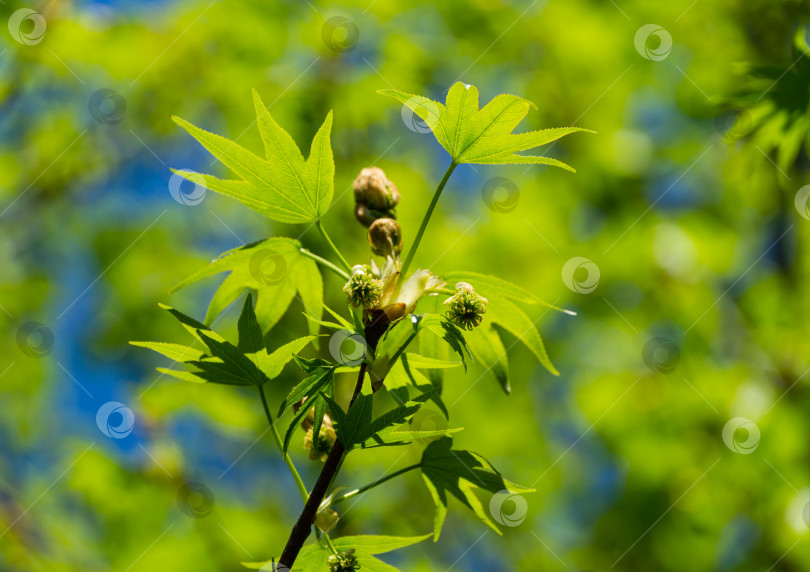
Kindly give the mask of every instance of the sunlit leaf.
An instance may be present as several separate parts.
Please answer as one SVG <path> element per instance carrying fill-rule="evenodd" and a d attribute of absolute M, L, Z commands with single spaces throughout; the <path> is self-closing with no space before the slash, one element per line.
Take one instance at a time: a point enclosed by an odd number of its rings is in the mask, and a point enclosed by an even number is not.
<path fill-rule="evenodd" d="M 466 335 L 471 350 L 476 359 L 485 368 L 487 373 L 491 373 L 500 384 L 505 393 L 510 394 L 509 372 L 507 352 L 498 333 L 486 320 L 482 325 Z"/>
<path fill-rule="evenodd" d="M 548 129 L 517 134 L 511 133 L 535 105 L 523 98 L 507 94 L 498 95 L 479 111 L 477 87 L 457 82 L 449 90 L 444 104 L 393 89 L 382 90 L 378 92 L 396 98 L 422 118 L 431 129 L 437 140 L 448 152 L 455 163 L 500 164 L 527 163 L 551 165 L 574 171 L 571 167 L 555 159 L 545 157 L 517 155 L 517 151 L 525 151 L 554 141 L 570 133 L 589 130 L 573 127 Z"/>
<path fill-rule="evenodd" d="M 255 312 L 265 334 L 277 323 L 292 302 L 297 291 L 304 303 L 306 314 L 320 320 L 323 304 L 323 283 L 315 262 L 300 252 L 300 243 L 292 238 L 274 237 L 225 252 L 212 262 L 175 286 L 174 291 L 202 279 L 223 272 L 229 272 L 212 299 L 206 315 L 206 323 L 210 323 L 247 288 L 258 292 Z M 314 335 L 318 333 L 319 323 L 309 322 L 309 330 Z"/>
<path fill-rule="evenodd" d="M 259 131 L 265 147 L 266 159 L 261 158 L 228 139 L 201 129 L 178 117 L 171 118 L 202 144 L 209 152 L 238 176 L 242 180 L 222 180 L 209 175 L 203 175 L 187 171 L 174 171 L 195 183 L 201 182 L 210 190 L 236 199 L 250 208 L 274 220 L 289 223 L 301 223 L 314 221 L 325 213 L 331 202 L 334 185 L 334 163 L 330 140 L 332 117 L 331 111 L 312 141 L 309 158 L 305 160 L 298 147 L 289 134 L 276 123 L 254 89 L 253 95 Z"/>
<path fill-rule="evenodd" d="M 447 512 L 448 493 L 455 497 L 474 512 L 479 519 L 499 534 L 499 530 L 492 521 L 488 512 L 475 494 L 474 489 L 479 488 L 494 494 L 504 490 L 516 492 L 533 492 L 533 489 L 518 486 L 505 479 L 486 459 L 471 451 L 452 449 L 453 438 L 443 437 L 429 444 L 422 454 L 421 468 L 424 480 L 431 494 L 436 508 L 434 523 L 434 540 L 438 540 Z"/>
<path fill-rule="evenodd" d="M 405 537 L 366 535 L 358 536 L 348 536 L 331 539 L 332 543 L 337 550 L 342 552 L 353 549 L 363 572 L 397 572 L 396 568 L 374 557 L 375 555 L 389 552 L 410 546 L 429 538 L 429 534 L 423 536 Z M 293 571 L 310 572 L 329 572 L 329 567 L 327 561 L 331 552 L 327 546 L 316 542 L 303 547 L 293 567 Z M 273 561 L 241 563 L 247 568 L 257 570 L 272 569 Z"/>

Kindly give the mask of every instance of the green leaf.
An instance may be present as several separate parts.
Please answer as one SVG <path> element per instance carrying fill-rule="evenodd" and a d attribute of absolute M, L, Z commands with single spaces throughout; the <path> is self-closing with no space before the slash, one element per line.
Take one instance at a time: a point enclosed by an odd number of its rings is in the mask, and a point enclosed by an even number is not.
<path fill-rule="evenodd" d="M 431 386 L 428 390 L 404 404 L 400 406 L 390 410 L 373 420 L 370 424 L 365 426 L 353 436 L 354 444 L 361 443 L 371 438 L 377 433 L 386 429 L 403 423 L 420 409 L 424 403 L 434 395 L 439 389 Z"/>
<path fill-rule="evenodd" d="M 398 446 L 410 444 L 415 440 L 431 440 L 436 437 L 449 437 L 458 432 L 463 430 L 463 428 L 452 428 L 429 430 L 399 430 L 393 426 L 379 432 L 364 442 L 361 446 L 363 448 L 371 448 L 385 446 Z"/>
<path fill-rule="evenodd" d="M 377 93 L 394 97 L 408 107 L 426 122 L 433 132 L 437 140 L 451 156 L 455 163 L 498 164 L 530 163 L 551 165 L 574 171 L 571 167 L 557 160 L 545 157 L 519 155 L 515 152 L 529 150 L 556 140 L 570 133 L 589 130 L 573 127 L 549 129 L 518 134 L 511 133 L 528 113 L 530 107 L 535 107 L 530 101 L 514 95 L 504 94 L 496 96 L 483 108 L 479 110 L 477 87 L 457 82 L 449 90 L 444 105 L 421 96 L 417 96 L 393 89 L 382 90 Z"/>
<path fill-rule="evenodd" d="M 306 345 L 312 341 L 315 336 L 304 336 L 286 344 L 280 347 L 260 361 L 260 367 L 269 379 L 274 379 L 280 374 L 284 367 L 290 360 L 294 358 L 296 353 L 302 350 Z"/>
<path fill-rule="evenodd" d="M 323 394 L 319 393 L 308 397 L 307 402 L 308 406 L 299 408 L 298 412 L 294 415 L 285 434 L 283 445 L 283 452 L 287 453 L 291 439 L 296 430 L 301 422 L 307 415 L 313 406 L 317 406 L 319 401 L 323 399 Z"/>
<path fill-rule="evenodd" d="M 204 357 L 199 360 L 192 360 L 185 363 L 202 370 L 194 373 L 209 382 L 236 385 L 260 385 L 267 381 L 267 377 L 249 357 L 244 354 L 235 346 L 226 341 L 219 341 L 212 338 L 200 331 L 200 335 L 214 358 Z"/>
<path fill-rule="evenodd" d="M 343 327 L 343 328 L 347 329 L 351 331 L 355 326 L 347 320 L 338 313 L 326 305 L 324 303 L 324 307 L 330 315 L 331 314 Z"/>
<path fill-rule="evenodd" d="M 450 284 L 461 282 L 468 282 L 482 295 L 488 298 L 505 297 L 517 302 L 533 304 L 539 304 L 570 315 L 576 315 L 575 312 L 557 307 L 540 299 L 531 292 L 498 277 L 467 271 L 455 271 L 447 273 L 443 276 Z"/>
<path fill-rule="evenodd" d="M 300 252 L 300 243 L 296 240 L 284 237 L 274 237 L 225 252 L 212 262 L 175 286 L 173 292 L 201 279 L 223 272 L 229 272 L 212 299 L 206 315 L 205 323 L 210 323 L 247 288 L 258 292 L 255 313 L 264 333 L 268 332 L 284 314 L 298 292 L 308 315 L 320 320 L 323 304 L 323 282 L 315 262 Z M 310 334 L 317 335 L 320 327 L 317 323 L 309 323 Z"/>
<path fill-rule="evenodd" d="M 193 372 L 182 370 L 176 370 L 168 368 L 159 367 L 155 369 L 161 373 L 185 381 L 196 383 L 207 383 L 208 381 Z"/>
<path fill-rule="evenodd" d="M 372 419 L 373 395 L 360 393 L 351 406 L 343 419 L 335 423 L 335 430 L 339 439 L 346 449 L 348 450 L 358 443 L 363 441 L 365 437 L 370 435 Z M 330 412 L 337 404 L 333 402 Z"/>
<path fill-rule="evenodd" d="M 278 416 L 282 415 L 286 409 L 306 396 L 312 397 L 329 386 L 333 379 L 334 368 L 320 368 L 316 370 L 314 374 L 305 379 L 295 386 L 282 403 L 279 410 Z"/>
<path fill-rule="evenodd" d="M 325 368 L 334 367 L 335 364 L 332 363 L 327 360 L 320 358 L 306 358 L 296 355 L 294 358 L 297 364 L 303 370 L 308 373 L 312 373 L 321 368 Z"/>
<path fill-rule="evenodd" d="M 448 493 L 455 497 L 474 512 L 478 518 L 499 534 L 502 534 L 492 521 L 488 513 L 474 492 L 476 487 L 494 494 L 504 490 L 515 492 L 531 492 L 535 490 L 516 485 L 505 479 L 486 459 L 471 451 L 452 449 L 453 441 L 451 437 L 443 437 L 429 444 L 423 452 L 421 466 L 424 481 L 432 496 L 436 509 L 434 523 L 434 540 L 438 540 L 447 512 Z"/>
<path fill-rule="evenodd" d="M 500 384 L 506 394 L 511 394 L 509 379 L 509 373 L 507 351 L 504 346 L 499 335 L 493 326 L 485 321 L 483 324 L 467 335 L 467 340 L 474 357 L 485 367 L 487 372 L 492 374 Z"/>
<path fill-rule="evenodd" d="M 534 322 L 519 308 L 512 302 L 505 298 L 494 298 L 489 301 L 484 319 L 503 327 L 529 348 L 548 371 L 554 375 L 560 375 L 549 358 L 542 340 Z"/>
<path fill-rule="evenodd" d="M 129 343 L 134 346 L 147 348 L 163 355 L 176 362 L 183 362 L 198 359 L 203 355 L 203 351 L 191 347 L 173 343 L 157 342 L 146 342 L 130 341 Z"/>
<path fill-rule="evenodd" d="M 198 341 L 203 342 L 203 340 L 198 331 L 204 331 L 212 338 L 222 341 L 223 338 L 211 330 L 207 326 L 179 311 L 165 304 L 159 304 L 160 307 L 166 310 L 182 323 L 184 328 L 195 337 Z"/>
<path fill-rule="evenodd" d="M 413 366 L 411 354 L 405 354 L 395 364 L 387 374 L 384 385 L 394 399 L 401 403 L 409 400 L 409 388 L 413 387 L 423 392 L 430 388 L 436 388 L 436 392 L 432 394 L 430 398 L 444 414 L 449 419 L 449 413 L 440 396 L 442 385 L 434 382 Z M 462 362 L 443 362 L 460 364 Z"/>
<path fill-rule="evenodd" d="M 445 341 L 461 359 L 466 372 L 466 365 L 465 356 L 473 357 L 472 356 L 462 331 L 454 324 L 441 315 L 433 314 L 427 314 L 413 317 L 417 322 L 417 330 L 425 329 L 433 333 Z"/>
<path fill-rule="evenodd" d="M 375 555 L 389 552 L 410 546 L 429 538 L 430 534 L 421 536 L 409 537 L 379 536 L 373 535 L 348 536 L 332 539 L 333 546 L 339 551 L 353 549 L 363 572 L 397 572 L 396 568 L 374 557 Z M 328 572 L 327 559 L 331 553 L 328 547 L 317 542 L 315 542 L 303 547 L 293 567 L 293 571 L 310 572 Z M 271 569 L 273 560 L 264 562 L 243 562 L 244 567 L 255 570 Z"/>
<path fill-rule="evenodd" d="M 404 353 L 410 366 L 417 369 L 444 369 L 458 367 L 464 364 L 460 361 L 452 361 L 428 357 L 413 353 Z"/>
<path fill-rule="evenodd" d="M 244 354 L 250 354 L 260 352 L 265 352 L 265 345 L 262 331 L 257 319 L 253 306 L 252 295 L 248 294 L 245 299 L 242 312 L 240 315 L 237 326 L 238 332 L 238 341 L 237 348 Z"/>
<path fill-rule="evenodd" d="M 437 359 L 446 359 L 448 356 L 448 346 L 439 338 L 435 336 L 420 336 L 418 339 L 418 346 L 420 354 Z M 439 295 L 433 296 L 424 296 L 418 303 L 418 309 L 420 313 L 442 314 L 446 308 L 443 304 L 444 297 Z M 431 369 L 427 371 L 427 376 L 434 385 L 442 386 L 444 373 L 442 369 Z"/>
<path fill-rule="evenodd" d="M 339 324 L 331 321 L 317 319 L 305 313 L 304 312 L 304 317 L 320 326 L 336 331 L 341 330 L 345 328 Z"/>
<path fill-rule="evenodd" d="M 171 117 L 215 157 L 237 175 L 242 180 L 223 180 L 187 171 L 173 171 L 196 183 L 201 182 L 210 190 L 236 199 L 250 208 L 274 220 L 287 223 L 302 223 L 314 221 L 323 215 L 331 203 L 334 186 L 334 163 L 330 140 L 332 121 L 331 110 L 313 139 L 309 157 L 306 161 L 290 135 L 276 123 L 254 89 L 253 96 L 259 131 L 265 147 L 266 159 L 261 158 L 232 141 L 199 128 L 178 117 Z"/>

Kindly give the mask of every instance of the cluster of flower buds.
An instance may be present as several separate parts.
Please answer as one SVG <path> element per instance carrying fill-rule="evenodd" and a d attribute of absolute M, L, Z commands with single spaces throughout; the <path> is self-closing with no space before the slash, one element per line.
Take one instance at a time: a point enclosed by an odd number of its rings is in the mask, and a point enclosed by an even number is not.
<path fill-rule="evenodd" d="M 352 274 L 349 280 L 344 286 L 343 290 L 347 295 L 347 302 L 356 307 L 361 307 L 366 310 L 374 307 L 381 301 L 383 293 L 383 281 L 374 277 L 370 267 L 362 265 L 357 265 L 352 268 Z"/>
<path fill-rule="evenodd" d="M 317 438 L 314 434 L 314 406 L 302 421 L 301 426 L 306 433 L 304 439 L 304 447 L 308 452 L 310 460 L 316 460 L 325 461 L 328 456 L 329 452 L 337 439 L 330 414 L 326 413 L 323 418 Z M 302 406 L 306 399 L 306 397 L 295 405 L 294 410 L 296 411 Z"/>
<path fill-rule="evenodd" d="M 329 556 L 327 560 L 330 572 L 352 572 L 361 569 L 356 556 L 354 555 L 355 551 L 354 549 L 350 549 Z"/>
<path fill-rule="evenodd" d="M 386 176 L 382 169 L 375 167 L 362 168 L 353 185 L 355 200 L 355 216 L 364 226 L 368 227 L 376 220 L 382 218 L 396 219 L 395 208 L 401 198 L 397 188 Z"/>
<path fill-rule="evenodd" d="M 471 330 L 481 324 L 488 304 L 488 300 L 476 293 L 471 285 L 465 282 L 460 282 L 455 285 L 456 293 L 443 303 L 448 306 L 447 317 L 454 323 L 467 330 Z"/>
<path fill-rule="evenodd" d="M 400 225 L 396 220 L 395 208 L 401 198 L 396 186 L 386 176 L 382 169 L 375 167 L 362 168 L 354 183 L 355 209 L 355 215 L 358 221 L 368 228 L 368 241 L 374 254 L 398 262 L 402 247 L 402 233 Z"/>

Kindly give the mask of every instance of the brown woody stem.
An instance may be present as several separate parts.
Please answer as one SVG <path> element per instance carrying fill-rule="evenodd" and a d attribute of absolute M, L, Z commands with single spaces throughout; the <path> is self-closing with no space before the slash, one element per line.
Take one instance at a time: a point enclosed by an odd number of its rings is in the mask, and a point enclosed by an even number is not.
<path fill-rule="evenodd" d="M 301 513 L 293 528 L 283 551 L 278 561 L 277 570 L 286 572 L 291 569 L 311 531 L 312 525 L 318 510 L 329 488 L 336 477 L 346 453 L 344 445 L 338 439 L 332 447 L 319 476 Z M 379 341 L 388 326 L 388 322 L 383 313 L 379 318 L 371 320 L 365 327 L 365 336 L 368 347 L 375 352 Z M 361 365 L 352 397 L 349 404 L 348 411 L 361 392 L 367 367 L 365 362 Z"/>

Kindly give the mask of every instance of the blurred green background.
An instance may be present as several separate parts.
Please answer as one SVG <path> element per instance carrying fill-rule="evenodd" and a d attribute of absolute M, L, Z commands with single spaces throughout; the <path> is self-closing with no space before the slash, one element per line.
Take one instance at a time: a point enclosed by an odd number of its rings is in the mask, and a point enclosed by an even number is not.
<path fill-rule="evenodd" d="M 0 37 L 0 508 L 0 570 L 240 570 L 240 560 L 263 560 L 279 553 L 301 506 L 294 484 L 274 448 L 255 392 L 182 383 L 154 372 L 166 360 L 126 344 L 130 339 L 188 341 L 158 301 L 201 318 L 218 278 L 169 296 L 169 288 L 224 250 L 272 235 L 299 236 L 304 228 L 279 225 L 214 192 L 192 206 L 169 193 L 170 167 L 225 174 L 201 147 L 168 119 L 172 113 L 259 150 L 249 89 L 256 88 L 279 121 L 305 149 L 329 108 L 335 111 L 336 202 L 323 222 L 354 263 L 367 258 L 364 230 L 352 218 L 351 180 L 367 164 L 382 167 L 404 195 L 398 211 L 408 245 L 448 158 L 431 136 L 409 128 L 397 103 L 375 92 L 390 87 L 439 99 L 456 79 L 479 86 L 483 103 L 503 91 L 525 96 L 538 105 L 519 129 L 574 125 L 595 129 L 598 135 L 571 135 L 547 152 L 577 168 L 577 174 L 539 166 L 461 166 L 450 181 L 418 259 L 437 273 L 461 269 L 499 275 L 579 314 L 533 313 L 560 377 L 549 375 L 520 343 L 509 349 L 513 394 L 507 397 L 479 365 L 449 374 L 444 388 L 458 447 L 476 450 L 519 485 L 534 485 L 525 519 L 499 537 L 454 501 L 442 538 L 382 557 L 406 571 L 585 570 L 810 571 L 809 347 L 810 212 L 807 205 L 810 74 L 806 2 L 784 0 L 566 1 L 449 0 L 439 3 L 389 0 L 285 2 L 134 1 L 21 3 L 6 0 Z M 430 497 L 417 473 L 408 473 L 344 509 L 336 534 L 425 534 L 433 526 Z M 420 459 L 418 447 L 353 453 L 336 484 L 356 487 Z M 108 438 L 96 425 L 96 411 L 111 400 L 132 408 L 136 426 L 125 439 Z M 202 519 L 184 513 L 177 494 L 187 482 L 202 483 L 214 504 Z M 294 305 L 273 333 L 279 343 L 304 331 L 301 307 Z M 274 404 L 302 373 L 289 366 L 274 389 Z M 294 455 L 312 484 L 320 467 L 306 460 L 298 434 Z M 344 299 L 338 278 L 326 274 L 326 299 L 335 307 Z M 299 237 L 309 249 L 328 252 L 313 230 Z M 236 307 L 217 322 L 219 331 L 234 333 Z M 493 176 L 509 180 L 491 195 L 483 191 Z"/>

